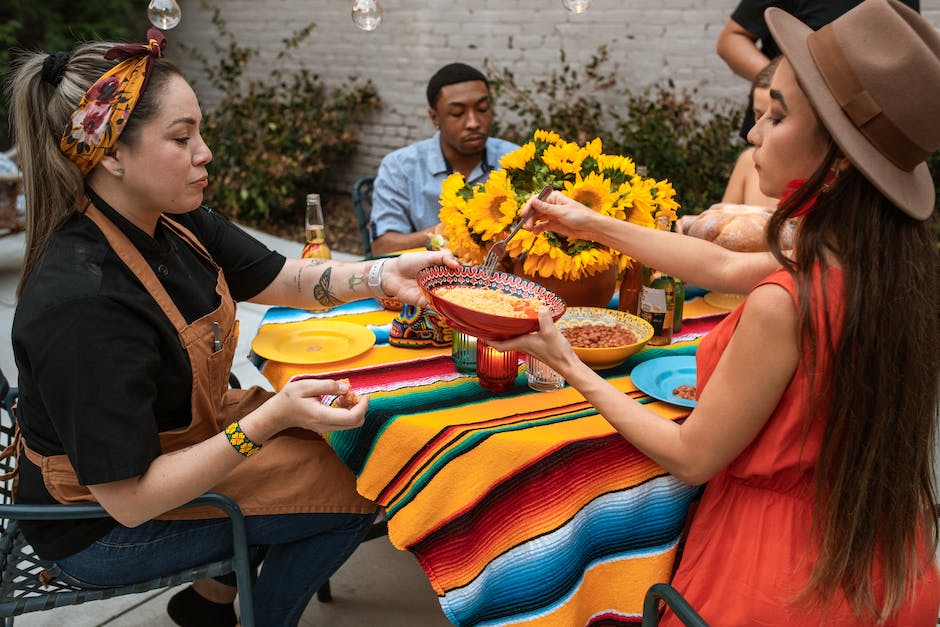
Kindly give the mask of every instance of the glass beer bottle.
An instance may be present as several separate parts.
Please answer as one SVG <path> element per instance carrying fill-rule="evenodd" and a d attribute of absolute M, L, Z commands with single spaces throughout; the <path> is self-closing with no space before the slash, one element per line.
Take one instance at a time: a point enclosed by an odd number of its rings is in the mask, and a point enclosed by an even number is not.
<path fill-rule="evenodd" d="M 638 310 L 639 294 L 642 284 L 642 279 L 643 271 L 642 264 L 636 260 L 632 260 L 630 265 L 624 271 L 621 280 L 618 303 L 618 309 L 633 315 L 638 315 Z"/>
<path fill-rule="evenodd" d="M 331 259 L 331 252 L 325 241 L 324 218 L 319 194 L 307 194 L 306 199 L 305 228 L 307 242 L 302 253 L 301 258 L 314 258 Z"/>
<path fill-rule="evenodd" d="M 643 280 L 639 296 L 638 315 L 653 326 L 654 334 L 647 344 L 655 346 L 671 344 L 675 312 L 676 280 L 672 276 L 650 267 L 644 266 L 643 271 Z M 670 221 L 668 216 L 660 215 L 656 217 L 656 229 L 661 230 L 670 230 Z"/>

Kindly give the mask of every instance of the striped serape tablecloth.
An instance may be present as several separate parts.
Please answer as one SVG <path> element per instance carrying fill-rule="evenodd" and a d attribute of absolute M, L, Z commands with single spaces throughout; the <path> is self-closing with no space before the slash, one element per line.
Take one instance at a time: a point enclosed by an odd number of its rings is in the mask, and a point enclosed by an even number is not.
<path fill-rule="evenodd" d="M 669 580 L 687 509 L 698 490 L 679 481 L 632 447 L 572 387 L 549 393 L 531 391 L 521 373 L 511 391 L 496 393 L 479 387 L 476 377 L 456 373 L 448 349 L 402 349 L 379 343 L 362 356 L 325 366 L 261 362 L 262 372 L 278 389 L 294 374 L 311 371 L 327 377 L 349 377 L 355 390 L 372 394 L 364 426 L 327 435 L 328 442 L 358 477 L 357 491 L 386 508 L 392 545 L 413 553 L 426 573 L 448 619 L 456 625 L 600 625 L 639 624 L 644 593 L 654 583 Z M 613 385 L 668 419 L 682 419 L 690 410 L 650 399 L 634 387 L 628 373 L 637 363 L 666 354 L 694 354 L 699 340 L 726 312 L 708 307 L 700 298 L 687 301 L 682 331 L 669 347 L 648 347 L 619 367 L 601 372 Z M 333 310 L 327 314 L 380 327 L 391 315 L 366 302 Z M 308 313 L 274 308 L 261 324 L 296 321 L 312 315 Z"/>

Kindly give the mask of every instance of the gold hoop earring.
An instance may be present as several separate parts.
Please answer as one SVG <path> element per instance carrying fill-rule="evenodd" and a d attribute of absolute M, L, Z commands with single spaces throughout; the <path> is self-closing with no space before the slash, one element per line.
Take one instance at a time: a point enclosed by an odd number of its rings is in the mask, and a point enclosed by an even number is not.
<path fill-rule="evenodd" d="M 835 166 L 832 166 L 826 176 L 819 191 L 824 194 L 829 193 L 836 185 L 840 172 Z"/>

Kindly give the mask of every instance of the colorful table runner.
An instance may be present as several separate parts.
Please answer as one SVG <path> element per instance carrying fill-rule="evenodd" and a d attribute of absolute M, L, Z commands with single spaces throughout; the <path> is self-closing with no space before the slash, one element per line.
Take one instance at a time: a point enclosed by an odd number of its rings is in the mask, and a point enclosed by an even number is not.
<path fill-rule="evenodd" d="M 456 625 L 608 625 L 640 623 L 644 593 L 652 583 L 669 580 L 687 509 L 698 490 L 679 481 L 632 447 L 572 387 L 549 393 L 530 391 L 521 373 L 512 390 L 498 394 L 479 387 L 476 378 L 455 372 L 448 349 L 401 349 L 379 343 L 362 356 L 334 364 L 315 366 L 262 362 L 263 374 L 278 388 L 300 371 L 350 379 L 355 390 L 372 394 L 364 426 L 327 435 L 328 442 L 358 477 L 357 491 L 386 508 L 390 541 L 399 549 L 412 551 L 425 571 L 448 619 Z M 619 367 L 601 372 L 613 385 L 668 419 L 682 419 L 690 410 L 653 400 L 635 389 L 627 373 L 639 362 L 665 354 L 694 354 L 699 339 L 727 312 L 711 308 L 699 298 L 686 302 L 684 327 L 671 346 L 645 349 Z M 394 315 L 365 302 L 326 314 L 377 326 Z M 313 314 L 273 308 L 262 324 L 295 321 Z"/>

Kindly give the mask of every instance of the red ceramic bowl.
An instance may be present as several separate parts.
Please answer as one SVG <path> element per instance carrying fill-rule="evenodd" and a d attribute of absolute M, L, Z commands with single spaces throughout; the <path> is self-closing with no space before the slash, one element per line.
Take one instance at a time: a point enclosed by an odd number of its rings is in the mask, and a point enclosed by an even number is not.
<path fill-rule="evenodd" d="M 508 273 L 497 271 L 488 274 L 482 268 L 471 266 L 455 268 L 439 265 L 422 269 L 416 276 L 416 281 L 433 309 L 439 313 L 451 328 L 480 338 L 500 340 L 514 337 L 538 330 L 538 318 L 513 318 L 472 310 L 444 299 L 436 294 L 436 290 L 446 287 L 472 287 L 498 291 L 523 298 L 538 297 L 550 310 L 555 321 L 565 313 L 566 305 L 562 299 L 542 286 L 527 279 Z"/>

